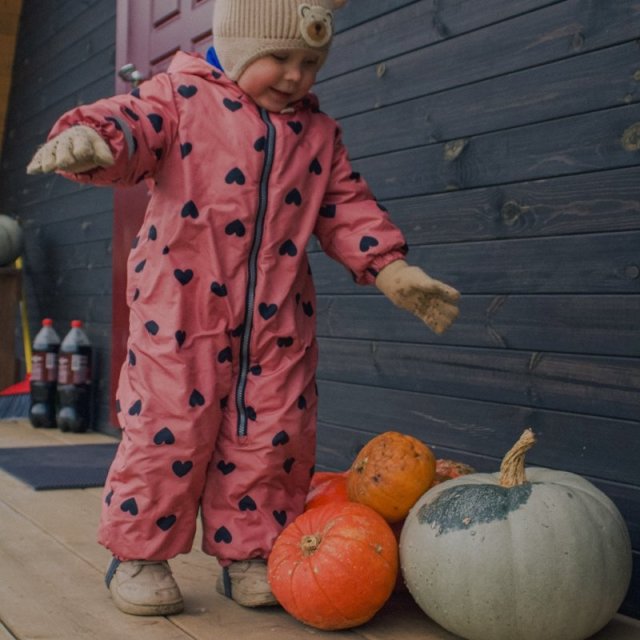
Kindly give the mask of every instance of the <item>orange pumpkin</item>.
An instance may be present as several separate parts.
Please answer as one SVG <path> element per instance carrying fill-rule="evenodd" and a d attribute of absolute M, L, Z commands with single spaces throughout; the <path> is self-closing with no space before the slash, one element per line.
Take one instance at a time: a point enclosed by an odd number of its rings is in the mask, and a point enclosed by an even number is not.
<path fill-rule="evenodd" d="M 312 477 L 309 491 L 305 505 L 305 510 L 317 507 L 334 502 L 345 502 L 349 500 L 347 492 L 347 479 L 348 471 L 344 472 L 316 472 Z"/>
<path fill-rule="evenodd" d="M 461 462 L 448 459 L 437 459 L 436 464 L 436 473 L 433 485 L 434 486 L 448 480 L 473 473 L 475 473 L 475 469 L 467 464 Z"/>
<path fill-rule="evenodd" d="M 324 630 L 346 629 L 365 623 L 381 608 L 393 591 L 398 571 L 397 542 L 388 524 L 370 508 L 350 502 L 338 502 L 306 511 L 284 530 L 276 540 L 268 561 L 268 578 L 274 595 L 286 611 L 305 624 Z"/>
<path fill-rule="evenodd" d="M 435 476 L 436 459 L 430 448 L 422 442 L 414 437 L 396 432 L 385 432 L 369 441 L 358 454 L 350 470 L 347 482 L 348 495 L 351 500 L 371 507 L 391 523 L 399 522 L 405 517 L 413 505 L 432 484 Z"/>

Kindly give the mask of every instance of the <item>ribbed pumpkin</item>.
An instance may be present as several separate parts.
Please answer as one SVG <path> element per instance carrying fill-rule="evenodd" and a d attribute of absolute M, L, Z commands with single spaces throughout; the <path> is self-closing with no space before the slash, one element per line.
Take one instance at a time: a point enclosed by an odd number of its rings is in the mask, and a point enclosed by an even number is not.
<path fill-rule="evenodd" d="M 430 448 L 418 439 L 405 434 L 389 431 L 376 436 L 363 447 L 352 464 L 347 483 L 348 495 L 351 500 L 371 507 L 391 523 L 399 522 L 405 517 L 418 498 L 432 485 L 435 475 L 436 458 Z"/>
<path fill-rule="evenodd" d="M 528 468 L 525 476 L 524 453 L 534 442 L 533 432 L 527 430 L 505 457 L 499 474 L 476 473 L 450 480 L 430 490 L 416 503 L 406 520 L 400 539 L 400 552 L 402 572 L 409 591 L 426 614 L 449 631 L 469 640 L 583 640 L 593 635 L 609 621 L 623 601 L 631 577 L 631 549 L 629 536 L 624 520 L 610 499 L 587 480 L 575 474 L 543 468 Z"/>
<path fill-rule="evenodd" d="M 305 510 L 321 506 L 335 502 L 345 502 L 349 500 L 347 492 L 347 480 L 348 472 L 316 472 L 312 477 L 309 490 L 305 504 Z"/>
<path fill-rule="evenodd" d="M 365 623 L 382 607 L 393 590 L 398 570 L 396 539 L 386 522 L 370 508 L 350 502 L 338 502 L 306 511 L 284 530 L 276 540 L 268 561 L 268 578 L 274 595 L 286 611 L 305 624 L 324 630 L 346 629 Z"/>
<path fill-rule="evenodd" d="M 10 265 L 21 255 L 23 246 L 23 233 L 21 227 L 15 219 L 6 215 L 0 214 L 0 267 Z"/>

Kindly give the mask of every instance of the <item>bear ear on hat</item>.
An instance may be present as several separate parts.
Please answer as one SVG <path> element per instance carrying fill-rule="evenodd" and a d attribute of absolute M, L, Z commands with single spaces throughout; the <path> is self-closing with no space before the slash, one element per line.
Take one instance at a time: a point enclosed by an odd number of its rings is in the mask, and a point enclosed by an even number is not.
<path fill-rule="evenodd" d="M 332 5 L 333 3 L 333 9 L 337 10 L 345 6 L 346 5 L 348 0 L 333 0 Z"/>

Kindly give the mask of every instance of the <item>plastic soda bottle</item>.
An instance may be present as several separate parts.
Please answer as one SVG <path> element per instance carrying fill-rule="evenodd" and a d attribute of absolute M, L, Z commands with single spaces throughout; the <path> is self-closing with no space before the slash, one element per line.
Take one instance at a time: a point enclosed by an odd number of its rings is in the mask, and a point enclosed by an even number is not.
<path fill-rule="evenodd" d="M 57 425 L 61 431 L 83 432 L 91 427 L 91 372 L 92 348 L 88 337 L 80 320 L 72 320 L 71 328 L 63 340 L 60 348 L 58 360 L 58 400 Z"/>
<path fill-rule="evenodd" d="M 34 340 L 32 354 L 32 367 L 30 383 L 30 405 L 29 416 L 31 424 L 38 428 L 56 428 L 56 396 L 58 365 L 58 353 L 60 346 L 60 338 L 54 328 L 52 319 L 46 317 L 42 322 L 42 326 Z"/>

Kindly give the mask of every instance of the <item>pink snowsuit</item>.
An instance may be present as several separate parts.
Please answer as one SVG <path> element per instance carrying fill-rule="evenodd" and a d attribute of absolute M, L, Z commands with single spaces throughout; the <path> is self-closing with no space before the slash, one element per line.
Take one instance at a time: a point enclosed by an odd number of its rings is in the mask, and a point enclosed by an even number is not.
<path fill-rule="evenodd" d="M 376 202 L 363 179 L 351 169 L 337 123 L 319 111 L 316 98 L 309 94 L 290 113 L 274 114 L 259 108 L 239 87 L 198 56 L 178 52 L 167 74 L 157 75 L 132 92 L 69 111 L 56 124 L 50 136 L 81 123 L 96 129 L 109 144 L 116 160 L 113 167 L 67 176 L 79 181 L 103 185 L 131 185 L 146 179 L 152 190 L 151 201 L 128 260 L 127 301 L 130 307 L 129 355 L 121 370 L 117 400 L 123 436 L 106 482 L 99 540 L 119 559 L 163 560 L 191 550 L 199 508 L 203 522 L 203 550 L 225 565 L 234 560 L 268 556 L 278 533 L 302 511 L 315 460 L 317 391 L 316 386 L 315 294 L 305 249 L 312 234 L 316 234 L 325 252 L 346 266 L 360 284 L 373 283 L 378 270 L 407 253 L 404 237 Z"/>

